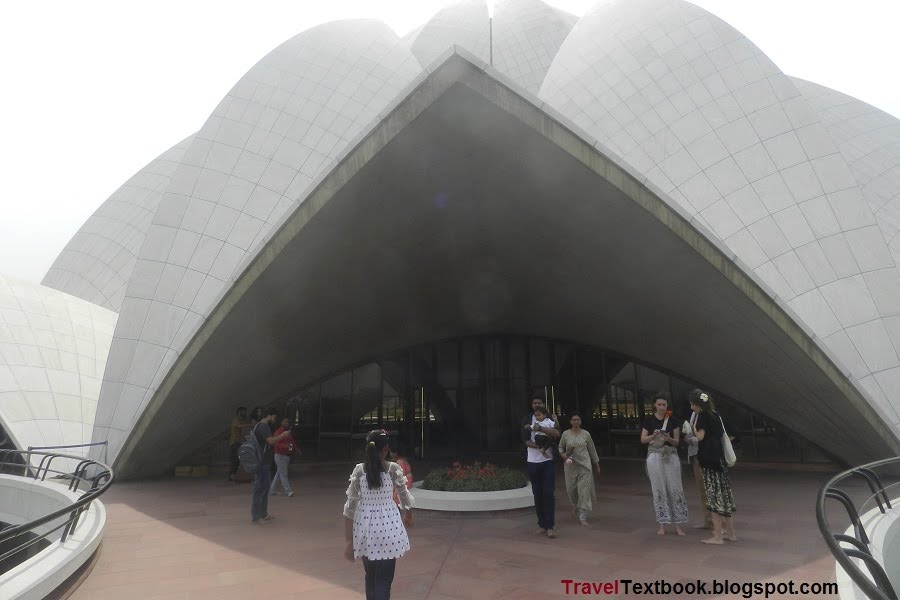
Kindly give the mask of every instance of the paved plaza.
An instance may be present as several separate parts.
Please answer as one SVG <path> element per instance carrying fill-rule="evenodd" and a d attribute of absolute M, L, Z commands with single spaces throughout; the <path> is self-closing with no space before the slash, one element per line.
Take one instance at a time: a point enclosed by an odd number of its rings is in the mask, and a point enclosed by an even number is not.
<path fill-rule="evenodd" d="M 534 536 L 535 518 L 531 509 L 488 514 L 446 514 L 418 511 L 410 535 L 413 551 L 398 561 L 393 599 L 525 599 L 566 597 L 562 579 L 601 581 L 617 579 L 684 581 L 722 579 L 743 582 L 834 582 L 834 564 L 816 528 L 813 500 L 827 473 L 751 469 L 744 465 L 732 474 L 738 512 L 735 521 L 740 542 L 719 548 L 698 543 L 705 533 L 691 529 L 686 538 L 656 536 L 649 484 L 641 461 L 605 461 L 592 529 L 582 529 L 572 517 L 560 474 L 557 481 L 557 524 L 559 539 Z M 108 529 L 94 570 L 70 598 L 77 600 L 140 598 L 160 600 L 245 599 L 254 597 L 352 599 L 363 598 L 363 565 L 347 563 L 342 556 L 343 540 L 342 506 L 350 467 L 301 470 L 293 475 L 295 496 L 270 499 L 271 523 L 252 527 L 249 515 L 250 485 L 234 486 L 215 476 L 207 479 L 170 479 L 116 484 L 103 498 L 108 510 Z M 685 472 L 685 487 L 693 522 L 700 515 L 690 474 Z"/>

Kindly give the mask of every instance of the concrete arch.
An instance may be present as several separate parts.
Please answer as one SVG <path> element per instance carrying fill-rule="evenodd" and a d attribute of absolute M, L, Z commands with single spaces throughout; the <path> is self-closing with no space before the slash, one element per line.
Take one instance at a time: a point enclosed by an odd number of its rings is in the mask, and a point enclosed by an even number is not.
<path fill-rule="evenodd" d="M 140 417 L 116 461 L 117 474 L 136 478 L 166 471 L 190 439 L 215 428 L 230 414 L 234 400 L 251 395 L 272 398 L 375 354 L 435 339 L 500 331 L 593 342 L 707 382 L 826 445 L 826 449 L 850 463 L 898 450 L 897 435 L 826 353 L 729 250 L 673 206 L 663 192 L 594 146 L 582 131 L 522 97 L 457 53 L 422 78 L 284 223 L 250 267 L 240 275 L 186 347 Z M 409 168 L 422 176 L 405 177 Z"/>
<path fill-rule="evenodd" d="M 719 18 L 683 0 L 632 0 L 602 4 L 579 21 L 560 49 L 544 81 L 540 97 L 584 129 L 672 198 L 678 207 L 723 242 L 769 286 L 771 295 L 784 301 L 814 333 L 892 425 L 900 431 L 900 358 L 888 332 L 887 319 L 900 311 L 900 278 L 888 247 L 851 169 L 814 111 L 787 76 L 749 40 Z"/>

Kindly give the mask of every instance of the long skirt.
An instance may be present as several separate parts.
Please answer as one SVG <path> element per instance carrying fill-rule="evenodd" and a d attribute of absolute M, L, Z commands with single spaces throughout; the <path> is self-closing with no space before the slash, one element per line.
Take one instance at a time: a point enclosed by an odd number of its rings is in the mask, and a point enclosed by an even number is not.
<path fill-rule="evenodd" d="M 651 450 L 648 455 L 646 466 L 649 479 L 650 478 L 657 523 L 662 524 L 679 524 L 688 522 L 688 510 L 682 485 L 681 472 L 681 465 L 677 453 L 668 451 L 660 452 Z"/>
<path fill-rule="evenodd" d="M 721 472 L 703 467 L 702 471 L 706 497 L 706 502 L 707 510 L 727 517 L 732 515 L 736 510 L 735 504 L 729 478 L 726 472 Z"/>
<path fill-rule="evenodd" d="M 567 494 L 571 503 L 578 510 L 579 516 L 585 516 L 592 511 L 592 500 L 595 496 L 593 475 L 592 471 L 576 463 L 565 467 L 565 478 Z"/>

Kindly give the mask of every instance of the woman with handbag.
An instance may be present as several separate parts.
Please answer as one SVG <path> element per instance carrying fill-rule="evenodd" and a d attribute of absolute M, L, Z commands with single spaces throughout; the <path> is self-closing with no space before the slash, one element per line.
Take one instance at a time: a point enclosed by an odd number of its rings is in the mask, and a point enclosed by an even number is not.
<path fill-rule="evenodd" d="M 712 517 L 712 537 L 702 540 L 703 543 L 722 545 L 724 540 L 737 541 L 733 521 L 733 514 L 736 510 L 735 504 L 728 474 L 728 463 L 734 464 L 734 455 L 721 418 L 715 410 L 713 401 L 708 394 L 699 390 L 693 390 L 691 402 L 701 405 L 701 411 L 696 423 L 696 436 L 699 441 L 698 458 L 701 468 L 706 498 L 706 506 Z"/>
<path fill-rule="evenodd" d="M 688 521 L 688 511 L 681 479 L 681 465 L 677 452 L 681 423 L 673 417 L 668 409 L 668 399 L 666 393 L 658 393 L 655 397 L 654 406 L 655 412 L 645 419 L 641 433 L 641 443 L 648 446 L 646 469 L 650 481 L 658 526 L 657 535 L 665 535 L 665 525 L 673 523 L 678 536 L 687 535 L 680 525 Z"/>

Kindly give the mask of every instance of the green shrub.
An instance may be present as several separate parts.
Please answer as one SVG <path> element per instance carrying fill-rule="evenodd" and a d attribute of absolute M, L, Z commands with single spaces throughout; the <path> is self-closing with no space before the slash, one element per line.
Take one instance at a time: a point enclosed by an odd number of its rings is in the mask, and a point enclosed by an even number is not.
<path fill-rule="evenodd" d="M 489 463 L 484 464 L 477 462 L 471 465 L 462 465 L 456 461 L 450 468 L 433 470 L 423 479 L 423 488 L 428 490 L 458 492 L 468 492 L 497 491 L 521 488 L 527 484 L 524 474 L 519 471 L 504 467 L 499 468 Z"/>

